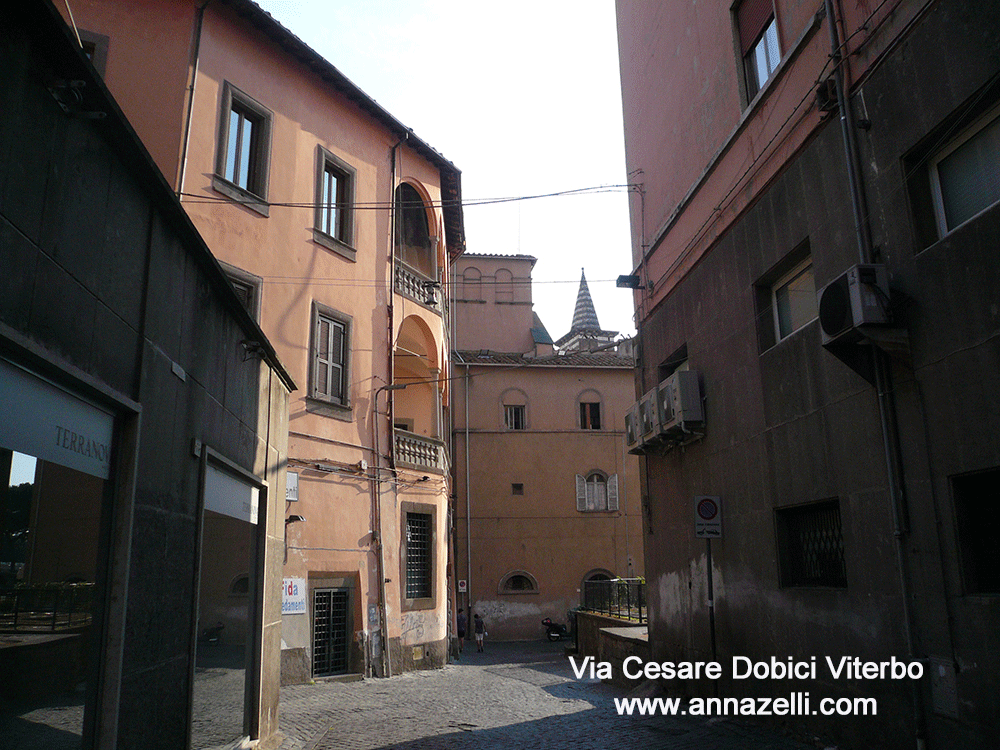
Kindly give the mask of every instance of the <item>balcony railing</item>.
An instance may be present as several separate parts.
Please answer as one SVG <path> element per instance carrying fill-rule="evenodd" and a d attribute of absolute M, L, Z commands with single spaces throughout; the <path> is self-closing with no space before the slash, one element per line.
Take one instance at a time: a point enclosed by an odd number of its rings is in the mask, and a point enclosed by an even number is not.
<path fill-rule="evenodd" d="M 394 430 L 394 444 L 395 458 L 397 465 L 418 470 L 427 470 L 442 474 L 446 470 L 444 456 L 444 445 L 441 441 L 398 429 Z"/>
<path fill-rule="evenodd" d="M 395 287 L 396 291 L 419 302 L 440 313 L 442 309 L 441 298 L 441 290 L 435 282 L 400 262 L 396 262 Z"/>
<path fill-rule="evenodd" d="M 585 581 L 581 606 L 585 610 L 642 623 L 647 619 L 645 582 L 642 578 Z"/>

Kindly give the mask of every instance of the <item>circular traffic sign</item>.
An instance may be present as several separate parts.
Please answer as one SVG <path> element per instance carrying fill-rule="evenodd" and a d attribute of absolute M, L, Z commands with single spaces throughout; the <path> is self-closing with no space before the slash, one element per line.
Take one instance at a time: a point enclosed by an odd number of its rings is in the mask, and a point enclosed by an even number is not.
<path fill-rule="evenodd" d="M 697 512 L 699 517 L 706 521 L 710 521 L 716 518 L 718 514 L 718 506 L 716 502 L 713 498 L 705 497 L 697 504 Z"/>

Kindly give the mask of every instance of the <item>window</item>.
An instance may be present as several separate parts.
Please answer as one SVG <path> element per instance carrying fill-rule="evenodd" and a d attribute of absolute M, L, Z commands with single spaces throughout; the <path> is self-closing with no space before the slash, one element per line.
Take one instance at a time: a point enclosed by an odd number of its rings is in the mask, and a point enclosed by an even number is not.
<path fill-rule="evenodd" d="M 463 272 L 462 281 L 462 301 L 482 301 L 482 274 L 477 268 L 469 267 Z"/>
<path fill-rule="evenodd" d="M 744 67 L 747 101 L 749 102 L 765 84 L 780 62 L 780 53 L 776 21 L 771 0 L 744 0 L 737 9 L 736 18 Z"/>
<path fill-rule="evenodd" d="M 808 586 L 845 588 L 847 584 L 840 511 L 838 499 L 802 506 L 776 510 L 781 584 L 787 587 L 799 587 Z"/>
<path fill-rule="evenodd" d="M 349 406 L 349 353 L 350 319 L 326 308 L 317 305 L 314 314 L 313 365 L 312 397 L 343 406 Z"/>
<path fill-rule="evenodd" d="M 593 471 L 586 475 L 576 475 L 576 492 L 577 510 L 582 512 L 597 511 L 617 511 L 619 506 L 618 495 L 618 475 L 607 476 L 602 471 Z"/>
<path fill-rule="evenodd" d="M 356 260 L 353 248 L 353 211 L 355 172 L 349 165 L 325 149 L 319 147 L 316 197 L 317 207 L 315 221 L 314 241 L 352 260 Z"/>
<path fill-rule="evenodd" d="M 755 286 L 759 345 L 762 353 L 818 317 L 818 306 L 813 268 L 809 251 L 809 245 L 807 240 L 796 248 L 759 280 Z"/>
<path fill-rule="evenodd" d="M 512 495 L 520 496 L 524 496 L 524 487 L 523 483 L 512 483 L 511 487 L 512 489 Z"/>
<path fill-rule="evenodd" d="M 512 272 L 506 269 L 498 269 L 495 274 L 495 301 L 498 303 L 513 303 L 513 276 Z"/>
<path fill-rule="evenodd" d="M 423 599 L 432 597 L 432 515 L 427 513 L 406 512 L 406 539 L 405 590 L 407 599 Z"/>
<path fill-rule="evenodd" d="M 600 402 L 580 402 L 580 428 L 586 430 L 601 430 L 600 406 Z"/>
<path fill-rule="evenodd" d="M 225 272 L 237 295 L 244 307 L 253 319 L 259 322 L 260 310 L 260 293 L 262 285 L 262 278 L 225 263 L 221 263 Z"/>
<path fill-rule="evenodd" d="M 504 576 L 498 587 L 498 592 L 502 594 L 514 594 L 537 593 L 539 587 L 536 579 L 529 573 L 525 571 L 514 571 Z"/>
<path fill-rule="evenodd" d="M 218 191 L 267 216 L 266 198 L 272 115 L 268 110 L 227 83 L 224 88 L 217 163 L 217 174 L 212 186 Z"/>
<path fill-rule="evenodd" d="M 106 66 L 109 43 L 109 37 L 104 35 L 97 34 L 80 29 L 79 34 L 83 52 L 97 71 L 102 77 L 106 75 Z"/>
<path fill-rule="evenodd" d="M 983 210 L 1000 201 L 1000 107 L 996 107 L 970 126 L 966 131 L 933 157 L 930 164 L 931 187 L 939 234 L 943 236 Z"/>
<path fill-rule="evenodd" d="M 970 593 L 1000 594 L 1000 567 L 996 564 L 1000 555 L 1000 503 L 996 502 L 1000 485 L 1000 470 L 994 470 L 951 478 L 956 515 L 957 529 L 965 592 Z"/>
<path fill-rule="evenodd" d="M 395 191 L 395 247 L 399 258 L 411 268 L 432 280 L 436 278 L 436 260 L 432 243 L 426 206 L 418 191 L 411 184 L 403 183 Z"/>
<path fill-rule="evenodd" d="M 504 405 L 504 418 L 505 428 L 512 430 L 522 430 L 526 429 L 526 409 L 524 405 Z"/>
<path fill-rule="evenodd" d="M 775 331 L 777 340 L 783 339 L 817 317 L 818 311 L 814 275 L 811 261 L 807 260 L 779 280 L 772 289 L 772 308 L 774 316 Z"/>

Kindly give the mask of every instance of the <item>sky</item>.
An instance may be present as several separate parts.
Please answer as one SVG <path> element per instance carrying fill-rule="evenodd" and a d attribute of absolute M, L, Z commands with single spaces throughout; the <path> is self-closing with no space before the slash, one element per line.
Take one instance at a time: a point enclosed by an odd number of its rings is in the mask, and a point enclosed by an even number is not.
<path fill-rule="evenodd" d="M 614 3 L 610 0 L 491 3 L 446 0 L 257 0 L 259 5 L 347 76 L 352 82 L 462 171 L 463 200 L 542 195 L 602 186 L 623 186 L 626 181 Z M 631 273 L 627 189 L 620 187 L 597 192 L 464 207 L 467 253 L 534 255 L 533 305 L 554 340 L 569 331 L 582 268 L 585 272 L 602 328 L 628 335 L 635 333 L 631 291 L 614 286 L 618 275 Z"/>

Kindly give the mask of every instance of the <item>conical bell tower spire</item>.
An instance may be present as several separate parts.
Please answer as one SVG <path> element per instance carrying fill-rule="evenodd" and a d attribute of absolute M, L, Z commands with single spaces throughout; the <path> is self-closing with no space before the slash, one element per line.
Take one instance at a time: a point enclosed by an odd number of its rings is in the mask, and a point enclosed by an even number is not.
<path fill-rule="evenodd" d="M 581 269 L 581 279 L 571 328 L 571 332 L 587 330 L 601 331 L 597 315 L 587 282 L 584 269 Z"/>

